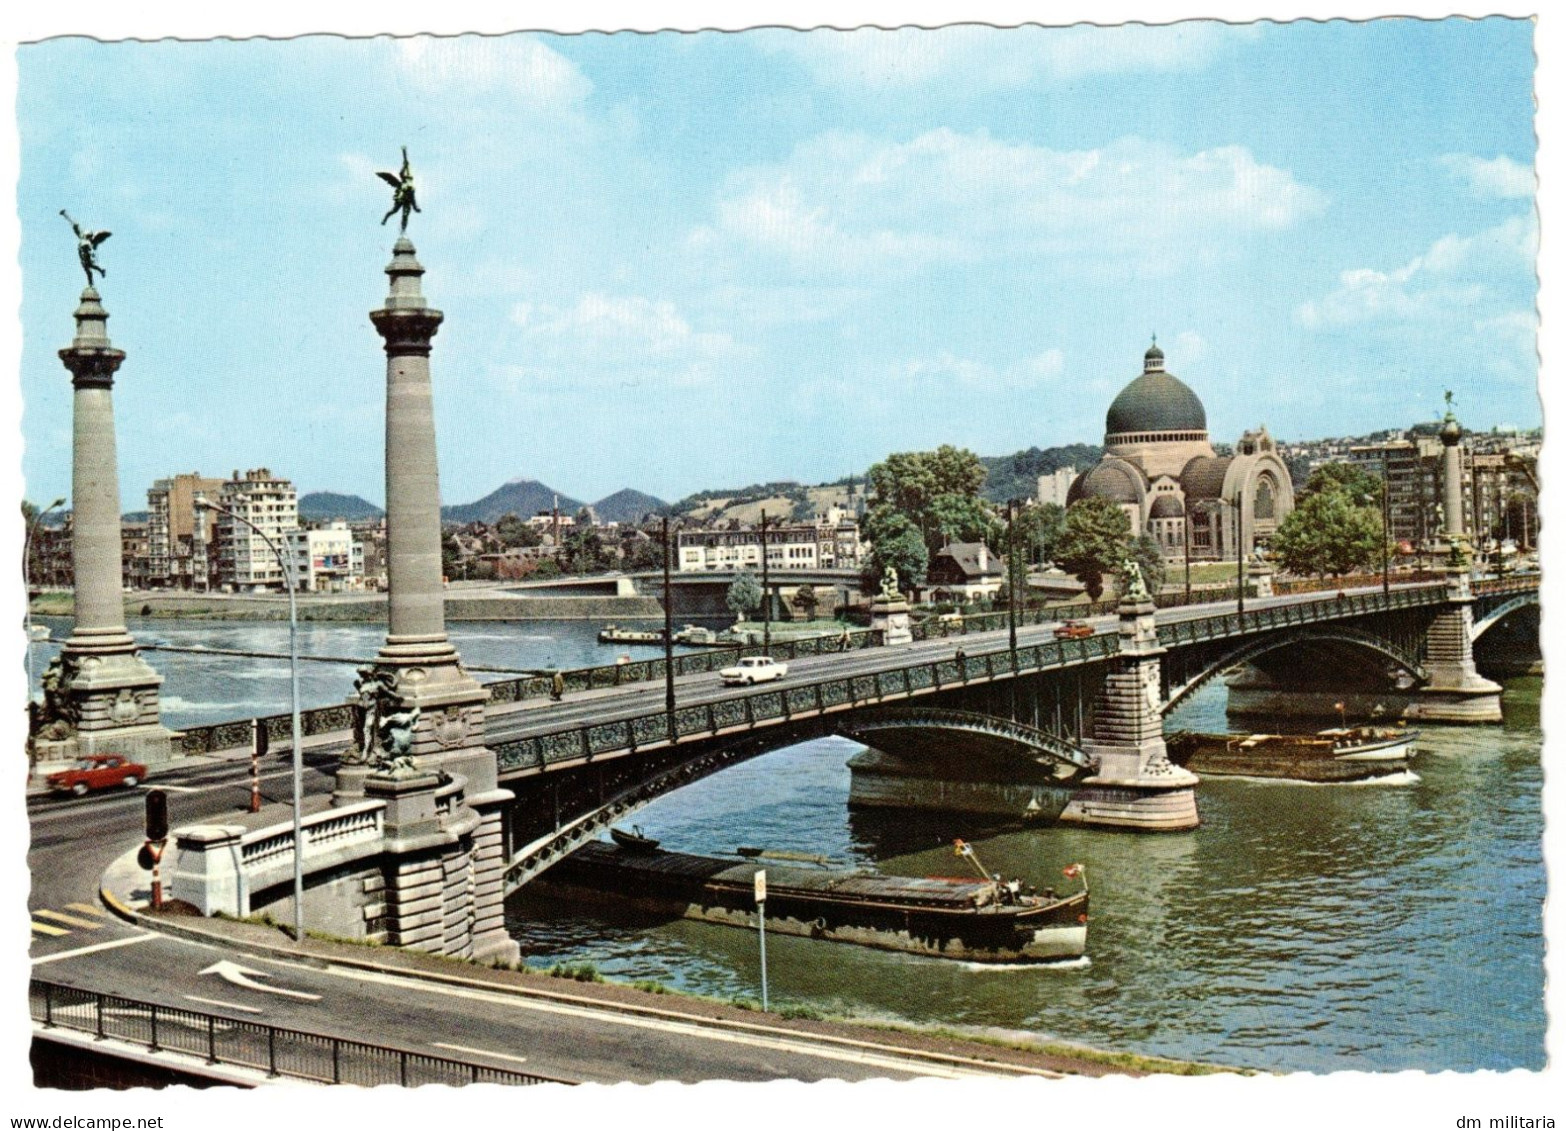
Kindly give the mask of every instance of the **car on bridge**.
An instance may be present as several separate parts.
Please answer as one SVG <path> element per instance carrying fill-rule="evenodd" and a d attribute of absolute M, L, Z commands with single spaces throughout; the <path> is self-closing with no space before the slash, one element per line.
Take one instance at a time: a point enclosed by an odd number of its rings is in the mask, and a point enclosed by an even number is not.
<path fill-rule="evenodd" d="M 781 663 L 767 656 L 741 658 L 737 665 L 722 669 L 719 674 L 724 685 L 747 685 L 779 679 L 786 676 L 788 668 L 787 663 Z"/>
<path fill-rule="evenodd" d="M 1094 636 L 1097 632 L 1092 626 L 1078 620 L 1068 620 L 1057 626 L 1054 630 L 1054 637 L 1058 639 L 1081 639 Z"/>
<path fill-rule="evenodd" d="M 46 779 L 49 789 L 56 793 L 66 793 L 79 797 L 93 790 L 121 786 L 132 788 L 147 778 L 147 767 L 116 754 L 100 754 L 81 758 L 70 768 L 50 774 Z"/>

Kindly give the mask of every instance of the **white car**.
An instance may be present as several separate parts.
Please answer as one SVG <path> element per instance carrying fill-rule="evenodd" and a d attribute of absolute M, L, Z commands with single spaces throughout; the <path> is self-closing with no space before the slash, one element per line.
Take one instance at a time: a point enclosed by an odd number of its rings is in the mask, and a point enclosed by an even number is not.
<path fill-rule="evenodd" d="M 778 662 L 767 656 L 742 658 L 736 666 L 722 669 L 719 674 L 723 683 L 727 685 L 748 685 L 783 678 L 787 673 L 787 664 Z"/>

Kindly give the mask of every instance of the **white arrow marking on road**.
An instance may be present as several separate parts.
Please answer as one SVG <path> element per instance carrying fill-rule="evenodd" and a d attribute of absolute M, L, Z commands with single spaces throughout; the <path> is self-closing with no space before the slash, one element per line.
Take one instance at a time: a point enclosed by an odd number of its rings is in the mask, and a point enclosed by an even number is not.
<path fill-rule="evenodd" d="M 248 969 L 226 960 L 222 960 L 199 972 L 199 976 L 215 973 L 229 983 L 257 991 L 281 995 L 311 1001 L 320 1000 L 320 995 L 264 985 L 252 980 L 254 978 L 267 978 L 271 976 L 263 972 Z"/>

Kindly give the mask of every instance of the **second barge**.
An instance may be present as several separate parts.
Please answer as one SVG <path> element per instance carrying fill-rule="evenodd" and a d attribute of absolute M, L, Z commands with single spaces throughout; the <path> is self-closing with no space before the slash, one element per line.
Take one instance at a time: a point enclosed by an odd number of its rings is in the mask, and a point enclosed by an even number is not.
<path fill-rule="evenodd" d="M 908 877 L 768 865 L 767 870 L 767 931 L 978 962 L 1015 962 L 1081 957 L 1086 948 L 1088 892 L 1084 878 L 1081 890 L 1059 897 L 1052 889 L 1033 894 L 1016 881 Z M 601 905 L 605 892 L 643 911 L 753 929 L 759 924 L 753 895 L 756 864 L 591 841 L 530 883 L 542 894 Z M 1082 876 L 1082 868 L 1073 865 L 1067 875 Z"/>
<path fill-rule="evenodd" d="M 1175 733 L 1166 739 L 1171 761 L 1201 775 L 1231 775 L 1288 779 L 1319 783 L 1342 783 L 1363 781 L 1407 771 L 1419 731 L 1388 727 L 1335 728 L 1311 735 Z"/>

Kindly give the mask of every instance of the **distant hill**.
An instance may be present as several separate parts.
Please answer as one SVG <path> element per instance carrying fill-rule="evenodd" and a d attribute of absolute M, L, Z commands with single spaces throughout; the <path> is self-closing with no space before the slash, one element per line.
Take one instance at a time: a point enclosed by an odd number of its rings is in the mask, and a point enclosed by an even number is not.
<path fill-rule="evenodd" d="M 668 504 L 662 500 L 642 492 L 627 487 L 592 504 L 600 522 L 634 523 L 640 520 L 644 515 L 658 513 L 667 509 Z"/>
<path fill-rule="evenodd" d="M 505 514 L 515 514 L 523 519 L 553 508 L 557 494 L 561 513 L 573 516 L 584 505 L 581 501 L 556 492 L 551 488 L 535 480 L 517 479 L 509 482 L 473 503 L 442 507 L 442 521 L 457 523 L 480 522 L 493 523 Z"/>
<path fill-rule="evenodd" d="M 385 513 L 378 507 L 359 496 L 326 491 L 306 493 L 297 500 L 300 519 L 314 521 L 329 521 L 339 519 L 351 522 L 379 518 Z"/>
<path fill-rule="evenodd" d="M 1095 465 L 1103 455 L 1101 446 L 1085 444 L 1071 444 L 1043 449 L 1033 447 L 1007 456 L 993 457 L 979 457 L 989 472 L 980 494 L 993 502 L 1002 503 L 1011 498 L 1028 499 L 1036 496 L 1038 477 L 1066 466 L 1083 471 Z"/>

